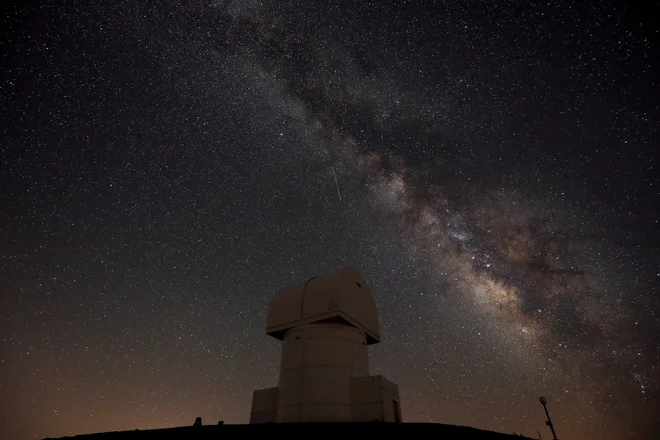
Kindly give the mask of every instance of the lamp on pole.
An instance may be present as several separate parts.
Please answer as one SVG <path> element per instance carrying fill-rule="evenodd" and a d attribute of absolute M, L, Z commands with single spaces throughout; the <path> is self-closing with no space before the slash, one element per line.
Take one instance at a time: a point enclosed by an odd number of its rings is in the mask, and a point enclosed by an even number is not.
<path fill-rule="evenodd" d="M 553 440 L 557 440 L 556 434 L 551 420 L 547 409 L 547 401 L 545 397 L 541 396 L 540 398 L 539 396 L 539 402 L 543 405 L 547 419 L 546 424 L 550 429 L 553 435 Z"/>

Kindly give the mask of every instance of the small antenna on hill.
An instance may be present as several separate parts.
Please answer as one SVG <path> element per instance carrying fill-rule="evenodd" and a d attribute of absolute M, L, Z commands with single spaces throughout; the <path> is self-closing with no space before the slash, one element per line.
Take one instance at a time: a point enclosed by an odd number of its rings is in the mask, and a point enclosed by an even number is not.
<path fill-rule="evenodd" d="M 539 402 L 543 405 L 545 413 L 547 417 L 546 425 L 549 427 L 553 435 L 553 440 L 558 440 L 551 420 L 547 409 L 547 401 L 545 397 L 541 396 L 540 398 L 539 396 Z M 539 439 L 540 437 L 540 432 L 539 434 Z"/>

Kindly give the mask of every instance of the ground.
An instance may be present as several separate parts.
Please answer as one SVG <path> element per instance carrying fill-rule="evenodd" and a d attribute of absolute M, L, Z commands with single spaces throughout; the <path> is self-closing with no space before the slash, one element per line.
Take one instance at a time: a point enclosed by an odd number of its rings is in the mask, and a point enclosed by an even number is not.
<path fill-rule="evenodd" d="M 436 439 L 487 440 L 525 439 L 529 437 L 511 434 L 506 434 L 453 425 L 418 423 L 403 423 L 399 424 L 387 423 L 297 423 L 294 424 L 234 425 L 214 425 L 181 427 L 162 429 L 113 432 L 80 435 L 73 437 L 63 437 L 84 440 L 122 440 L 173 439 L 211 439 L 236 437 L 236 438 L 268 435 L 279 438 L 283 436 L 298 436 L 314 432 L 329 435 L 364 435 L 368 432 L 370 436 L 381 435 L 388 438 L 392 436 L 414 438 L 421 436 L 432 436 Z"/>

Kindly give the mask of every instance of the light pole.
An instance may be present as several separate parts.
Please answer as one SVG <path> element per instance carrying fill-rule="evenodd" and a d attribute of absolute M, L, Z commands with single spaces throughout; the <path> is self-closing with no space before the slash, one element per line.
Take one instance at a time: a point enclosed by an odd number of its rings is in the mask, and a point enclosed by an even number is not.
<path fill-rule="evenodd" d="M 546 406 L 547 405 L 547 401 L 545 397 L 541 396 L 538 401 L 543 405 L 547 419 L 546 424 L 550 429 L 553 435 L 553 440 L 557 440 L 556 434 L 552 423 Z"/>

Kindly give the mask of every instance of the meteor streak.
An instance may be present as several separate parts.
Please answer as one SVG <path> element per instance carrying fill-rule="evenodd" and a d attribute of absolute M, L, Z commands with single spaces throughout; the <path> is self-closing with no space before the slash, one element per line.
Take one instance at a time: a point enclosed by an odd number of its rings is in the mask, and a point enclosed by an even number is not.
<path fill-rule="evenodd" d="M 338 184 L 336 175 L 334 169 L 334 167 L 331 167 L 337 191 L 339 199 L 340 202 L 342 199 L 340 192 L 340 190 Z"/>

